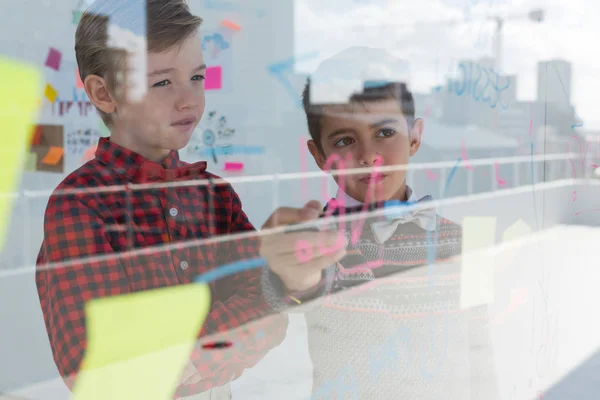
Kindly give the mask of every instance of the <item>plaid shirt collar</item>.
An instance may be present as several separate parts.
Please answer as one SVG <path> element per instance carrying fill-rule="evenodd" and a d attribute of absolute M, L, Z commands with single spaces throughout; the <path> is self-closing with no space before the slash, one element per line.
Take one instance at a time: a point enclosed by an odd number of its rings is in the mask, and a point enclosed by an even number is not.
<path fill-rule="evenodd" d="M 151 161 L 137 153 L 111 142 L 109 137 L 101 137 L 95 153 L 95 157 L 108 168 L 112 169 L 120 174 L 125 175 L 132 181 L 135 177 L 140 167 L 145 163 L 154 163 L 165 169 L 173 169 L 185 166 L 186 164 L 180 160 L 178 151 L 173 150 L 163 161 L 159 163 Z"/>

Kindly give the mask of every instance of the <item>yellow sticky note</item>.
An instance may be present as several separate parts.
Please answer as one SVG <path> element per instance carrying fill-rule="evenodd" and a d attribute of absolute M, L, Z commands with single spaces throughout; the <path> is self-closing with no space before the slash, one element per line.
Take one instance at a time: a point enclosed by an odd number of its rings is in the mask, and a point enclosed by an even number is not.
<path fill-rule="evenodd" d="M 109 137 L 111 132 L 110 131 L 108 127 L 106 126 L 102 120 L 100 120 L 98 126 L 98 128 L 100 132 L 100 136 L 103 137 Z"/>
<path fill-rule="evenodd" d="M 463 231 L 461 263 L 461 295 L 460 300 L 461 308 L 468 308 L 480 305 L 492 303 L 494 299 L 494 258 L 489 251 L 495 244 L 496 232 L 496 217 L 464 217 L 462 227 Z"/>
<path fill-rule="evenodd" d="M 503 242 L 506 242 L 530 235 L 532 231 L 530 226 L 521 219 L 517 220 L 517 221 L 504 231 L 503 236 Z"/>
<path fill-rule="evenodd" d="M 37 153 L 33 152 L 27 152 L 25 155 L 24 170 L 27 172 L 35 172 L 37 168 L 37 162 L 38 158 L 37 157 Z"/>
<path fill-rule="evenodd" d="M 38 110 L 37 103 L 41 90 L 41 75 L 39 70 L 30 65 L 0 56 L 0 74 L 3 78 L 0 82 L 0 148 L 0 250 L 3 246 L 5 233 L 12 205 L 13 197 L 21 171 L 23 158 L 27 145 L 30 141 Z"/>
<path fill-rule="evenodd" d="M 86 304 L 86 323 L 88 339 L 85 357 L 73 389 L 74 400 L 128 400 L 132 399 L 163 400 L 172 398 L 185 365 L 188 361 L 197 336 L 210 309 L 210 290 L 206 284 L 189 284 L 93 300 Z"/>
<path fill-rule="evenodd" d="M 59 94 L 57 92 L 52 85 L 48 83 L 46 86 L 44 94 L 47 99 L 53 104 Z"/>

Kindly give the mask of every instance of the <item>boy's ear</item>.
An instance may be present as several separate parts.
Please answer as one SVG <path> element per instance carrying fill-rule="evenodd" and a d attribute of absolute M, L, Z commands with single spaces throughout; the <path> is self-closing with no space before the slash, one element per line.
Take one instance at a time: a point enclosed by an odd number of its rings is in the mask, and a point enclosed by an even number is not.
<path fill-rule="evenodd" d="M 323 170 L 323 166 L 324 166 L 326 161 L 325 158 L 324 154 L 320 151 L 316 143 L 312 139 L 307 141 L 307 146 L 316 163 L 321 170 Z"/>
<path fill-rule="evenodd" d="M 424 121 L 422 118 L 418 118 L 414 121 L 412 130 L 410 134 L 410 157 L 414 156 L 419 149 L 424 128 Z"/>
<path fill-rule="evenodd" d="M 85 91 L 93 105 L 105 113 L 110 114 L 116 111 L 116 102 L 115 100 L 109 91 L 108 86 L 104 78 L 97 75 L 88 75 L 85 79 L 84 83 Z"/>

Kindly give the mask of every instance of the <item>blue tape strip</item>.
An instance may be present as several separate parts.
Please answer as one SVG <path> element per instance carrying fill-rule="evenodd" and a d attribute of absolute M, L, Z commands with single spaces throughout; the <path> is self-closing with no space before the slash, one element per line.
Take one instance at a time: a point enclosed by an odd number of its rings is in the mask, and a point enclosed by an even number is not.
<path fill-rule="evenodd" d="M 261 257 L 252 259 L 239 261 L 224 265 L 198 276 L 193 280 L 197 283 L 206 283 L 220 279 L 224 277 L 248 270 L 259 268 L 267 264 L 265 259 Z"/>
<path fill-rule="evenodd" d="M 213 152 L 217 155 L 245 154 L 254 155 L 261 155 L 265 153 L 264 147 L 258 146 L 233 146 L 229 147 L 207 147 L 200 150 L 200 156 L 212 156 Z"/>

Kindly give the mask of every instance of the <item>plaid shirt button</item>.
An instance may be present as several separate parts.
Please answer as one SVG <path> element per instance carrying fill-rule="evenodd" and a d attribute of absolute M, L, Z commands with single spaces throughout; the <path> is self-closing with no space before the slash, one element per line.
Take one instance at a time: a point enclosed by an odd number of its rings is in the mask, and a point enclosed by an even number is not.
<path fill-rule="evenodd" d="M 178 210 L 174 207 L 170 209 L 169 212 L 172 217 L 176 217 L 178 214 Z"/>
<path fill-rule="evenodd" d="M 188 263 L 186 261 L 182 261 L 180 264 L 181 269 L 185 271 L 188 267 Z"/>

